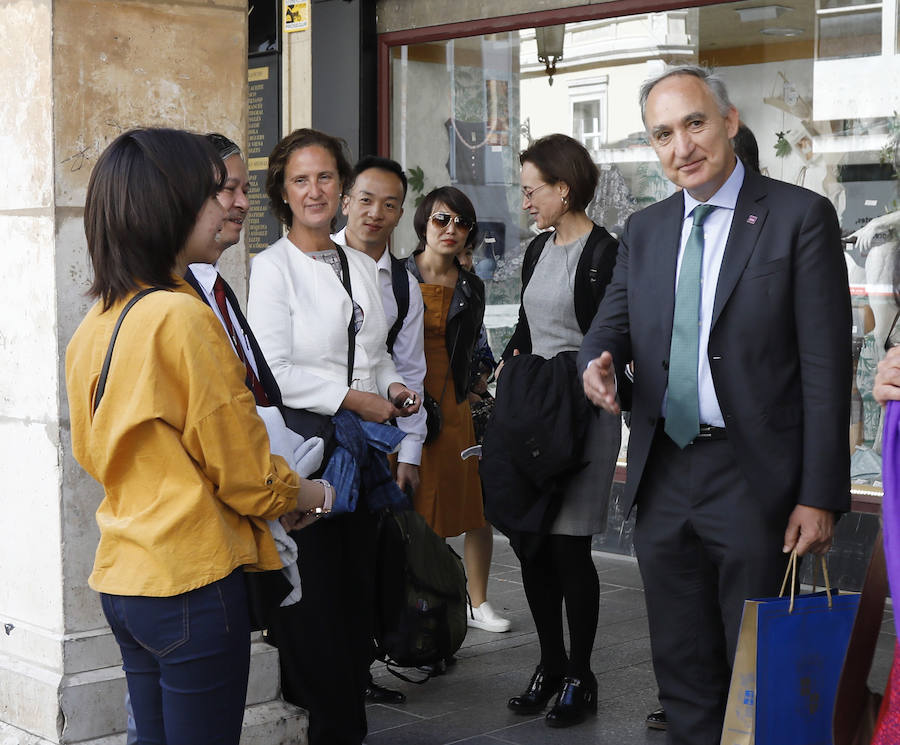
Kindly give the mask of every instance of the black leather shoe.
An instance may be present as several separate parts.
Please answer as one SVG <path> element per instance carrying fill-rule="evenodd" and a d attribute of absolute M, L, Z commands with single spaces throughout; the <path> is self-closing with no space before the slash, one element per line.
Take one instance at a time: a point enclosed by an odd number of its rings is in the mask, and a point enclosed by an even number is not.
<path fill-rule="evenodd" d="M 648 728 L 660 730 L 667 730 L 667 719 L 665 710 L 661 708 L 650 713 L 646 718 L 646 724 Z"/>
<path fill-rule="evenodd" d="M 588 713 L 596 714 L 597 706 L 597 684 L 596 679 L 592 674 L 589 679 L 581 679 L 567 676 L 563 681 L 562 687 L 557 696 L 555 704 L 545 717 L 547 725 L 553 727 L 568 727 L 582 722 Z"/>
<path fill-rule="evenodd" d="M 375 683 L 374 681 L 370 680 L 366 689 L 365 695 L 368 702 L 377 703 L 401 704 L 406 702 L 406 695 L 400 691 L 391 689 Z"/>
<path fill-rule="evenodd" d="M 527 688 L 522 694 L 510 698 L 507 705 L 510 710 L 518 714 L 527 715 L 540 713 L 545 708 L 547 703 L 560 689 L 563 679 L 562 675 L 545 676 L 542 665 L 538 665 Z"/>

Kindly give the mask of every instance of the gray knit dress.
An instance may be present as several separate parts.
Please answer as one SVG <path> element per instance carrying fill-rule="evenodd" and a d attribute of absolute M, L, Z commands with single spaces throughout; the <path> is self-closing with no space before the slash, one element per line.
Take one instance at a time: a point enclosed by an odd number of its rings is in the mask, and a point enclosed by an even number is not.
<path fill-rule="evenodd" d="M 586 235 L 571 243 L 559 246 L 550 238 L 541 254 L 523 296 L 523 303 L 531 334 L 532 352 L 548 360 L 562 351 L 579 351 L 583 338 L 576 317 L 574 303 L 574 283 L 577 266 L 588 236 Z M 589 463 L 569 480 L 565 487 L 560 510 L 551 528 L 551 534 L 581 536 L 602 533 L 606 527 L 609 495 L 621 438 L 621 418 L 598 410 L 588 425 L 584 454 Z"/>

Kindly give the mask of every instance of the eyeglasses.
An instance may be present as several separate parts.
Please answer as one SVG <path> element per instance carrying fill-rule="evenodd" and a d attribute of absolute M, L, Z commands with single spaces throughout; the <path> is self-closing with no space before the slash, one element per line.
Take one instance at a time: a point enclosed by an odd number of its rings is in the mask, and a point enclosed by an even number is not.
<path fill-rule="evenodd" d="M 532 189 L 522 188 L 522 193 L 525 200 L 532 202 L 533 194 L 542 188 L 548 185 L 547 183 L 544 183 Z"/>
<path fill-rule="evenodd" d="M 434 212 L 429 219 L 438 229 L 444 229 L 449 225 L 451 221 L 460 229 L 467 232 L 471 230 L 473 226 L 473 221 L 462 215 L 454 215 L 444 212 Z"/>

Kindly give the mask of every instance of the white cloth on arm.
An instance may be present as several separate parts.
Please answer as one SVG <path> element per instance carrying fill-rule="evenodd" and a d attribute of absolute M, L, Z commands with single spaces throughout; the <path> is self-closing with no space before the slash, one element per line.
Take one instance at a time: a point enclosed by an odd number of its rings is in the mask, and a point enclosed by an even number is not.
<path fill-rule="evenodd" d="M 287 428 L 280 412 L 276 407 L 267 407 L 257 406 L 257 411 L 266 426 L 270 442 L 270 452 L 282 456 L 301 477 L 306 478 L 320 467 L 324 452 L 324 441 L 318 437 L 306 439 Z M 282 571 L 290 582 L 293 589 L 281 604 L 282 608 L 297 602 L 301 599 L 301 581 L 297 561 L 299 553 L 296 544 L 278 520 L 268 520 L 268 524 L 277 548 L 283 567 Z"/>

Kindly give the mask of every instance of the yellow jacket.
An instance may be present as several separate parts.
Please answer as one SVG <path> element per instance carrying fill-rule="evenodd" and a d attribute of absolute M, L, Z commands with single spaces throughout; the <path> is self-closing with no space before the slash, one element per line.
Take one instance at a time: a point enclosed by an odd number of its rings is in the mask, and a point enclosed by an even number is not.
<path fill-rule="evenodd" d="M 183 281 L 174 292 L 154 292 L 141 299 L 127 314 L 117 339 L 105 391 L 95 415 L 92 411 L 95 390 L 114 325 L 129 296 L 103 313 L 98 303 L 88 312 L 69 343 L 66 354 L 66 376 L 74 457 L 102 485 L 106 494 L 95 513 L 101 534 L 89 585 L 99 592 L 122 595 L 169 596 L 195 589 L 225 577 L 242 564 L 265 570 L 282 567 L 265 521 L 295 508 L 300 479 L 280 456 L 271 455 L 265 426 L 256 414 L 253 396 L 244 383 L 245 372 L 214 314 Z"/>

